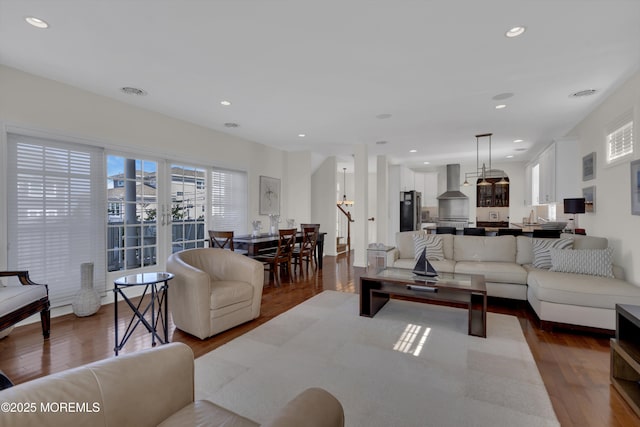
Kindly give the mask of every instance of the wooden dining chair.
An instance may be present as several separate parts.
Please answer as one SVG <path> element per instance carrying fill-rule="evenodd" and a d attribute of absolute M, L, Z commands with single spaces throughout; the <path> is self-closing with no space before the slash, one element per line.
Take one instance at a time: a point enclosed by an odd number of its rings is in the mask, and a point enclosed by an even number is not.
<path fill-rule="evenodd" d="M 316 238 L 316 242 L 313 250 L 313 254 L 316 264 L 318 263 L 317 249 L 316 249 L 320 235 L 319 231 L 320 225 L 319 223 L 310 223 L 308 224 L 300 224 L 300 231 L 303 232 L 305 227 L 313 227 L 315 228 Z"/>
<path fill-rule="evenodd" d="M 276 282 L 277 282 L 279 274 L 275 274 L 277 269 L 280 268 L 279 273 L 281 273 L 284 266 L 291 281 L 292 263 L 292 257 L 296 240 L 297 229 L 280 229 L 276 250 L 275 252 L 258 255 L 253 258 L 264 263 L 269 269 L 271 278 L 273 276 Z"/>
<path fill-rule="evenodd" d="M 305 261 L 307 271 L 308 271 L 309 263 L 315 263 L 317 266 L 314 255 L 314 251 L 316 246 L 318 234 L 316 226 L 311 226 L 302 228 L 302 239 L 299 246 L 293 250 L 293 264 L 296 269 L 299 264 L 302 269 L 302 262 Z"/>
<path fill-rule="evenodd" d="M 245 250 L 236 250 L 234 247 L 234 231 L 222 231 L 208 230 L 210 241 L 210 247 L 213 248 L 228 249 L 235 252 L 245 254 L 248 252 Z"/>

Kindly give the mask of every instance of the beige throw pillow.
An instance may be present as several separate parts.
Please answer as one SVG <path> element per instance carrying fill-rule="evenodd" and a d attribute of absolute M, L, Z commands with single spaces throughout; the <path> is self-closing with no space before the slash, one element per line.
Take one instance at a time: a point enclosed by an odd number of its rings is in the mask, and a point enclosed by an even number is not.
<path fill-rule="evenodd" d="M 415 257 L 416 262 L 426 247 L 426 258 L 430 260 L 444 260 L 443 245 L 442 239 L 439 235 L 431 234 L 414 234 L 413 238 L 415 246 Z"/>

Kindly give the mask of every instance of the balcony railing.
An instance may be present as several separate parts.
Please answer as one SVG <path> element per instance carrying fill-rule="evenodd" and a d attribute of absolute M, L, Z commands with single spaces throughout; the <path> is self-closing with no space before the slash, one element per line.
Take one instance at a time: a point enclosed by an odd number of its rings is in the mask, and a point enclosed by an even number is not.
<path fill-rule="evenodd" d="M 149 221 L 125 224 L 121 221 L 116 222 L 110 221 L 107 230 L 107 263 L 108 271 L 117 271 L 155 265 L 157 261 L 157 230 L 155 221 Z M 172 253 L 187 249 L 206 246 L 205 231 L 205 223 L 197 220 L 172 221 Z"/>

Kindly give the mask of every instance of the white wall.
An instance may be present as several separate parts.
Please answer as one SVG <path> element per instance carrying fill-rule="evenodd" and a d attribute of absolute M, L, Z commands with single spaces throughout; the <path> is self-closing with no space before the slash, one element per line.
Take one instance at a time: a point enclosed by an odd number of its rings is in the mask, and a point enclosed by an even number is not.
<path fill-rule="evenodd" d="M 640 216 L 631 215 L 630 180 L 630 161 L 640 158 L 640 146 L 638 132 L 640 125 L 640 71 L 621 86 L 570 132 L 569 136 L 577 137 L 579 141 L 581 156 L 596 152 L 596 176 L 594 180 L 581 182 L 583 188 L 595 185 L 595 212 L 591 214 L 581 214 L 579 220 L 580 227 L 586 229 L 587 234 L 609 238 L 609 246 L 614 247 L 614 262 L 624 268 L 627 280 L 640 286 L 640 241 L 638 237 L 640 230 Z M 632 108 L 634 112 L 634 131 L 635 145 L 633 157 L 613 166 L 606 165 L 605 139 L 607 126 L 618 117 Z"/>
<path fill-rule="evenodd" d="M 311 186 L 311 181 L 312 161 L 310 152 L 306 151 L 302 152 L 289 152 L 285 153 L 285 164 L 284 181 L 288 183 L 285 203 L 287 215 L 286 217 L 281 217 L 282 222 L 281 227 L 286 225 L 286 219 L 294 219 L 297 227 L 301 223 L 309 223 L 311 218 L 311 203 L 312 193 L 310 192 Z"/>
<path fill-rule="evenodd" d="M 311 201 L 311 223 L 321 223 L 320 231 L 327 233 L 324 239 L 324 255 L 337 255 L 336 244 L 336 220 L 337 216 L 336 199 L 336 184 L 337 186 L 336 173 L 337 163 L 336 158 L 332 156 L 325 159 L 316 170 L 311 177 L 311 191 L 314 196 Z"/>

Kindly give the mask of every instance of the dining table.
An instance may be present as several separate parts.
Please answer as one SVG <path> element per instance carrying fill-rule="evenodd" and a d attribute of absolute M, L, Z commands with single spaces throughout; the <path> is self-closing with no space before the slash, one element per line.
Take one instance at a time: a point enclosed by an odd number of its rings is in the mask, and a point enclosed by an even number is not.
<path fill-rule="evenodd" d="M 268 233 L 263 233 L 258 235 L 244 235 L 234 236 L 233 240 L 235 248 L 239 249 L 246 250 L 248 256 L 256 256 L 273 249 L 277 247 L 279 238 L 278 234 L 273 235 Z M 317 254 L 317 264 L 319 269 L 322 269 L 323 263 L 323 252 L 324 236 L 328 233 L 324 232 L 318 233 L 316 248 Z M 303 235 L 301 231 L 296 234 L 296 244 L 302 241 Z"/>

